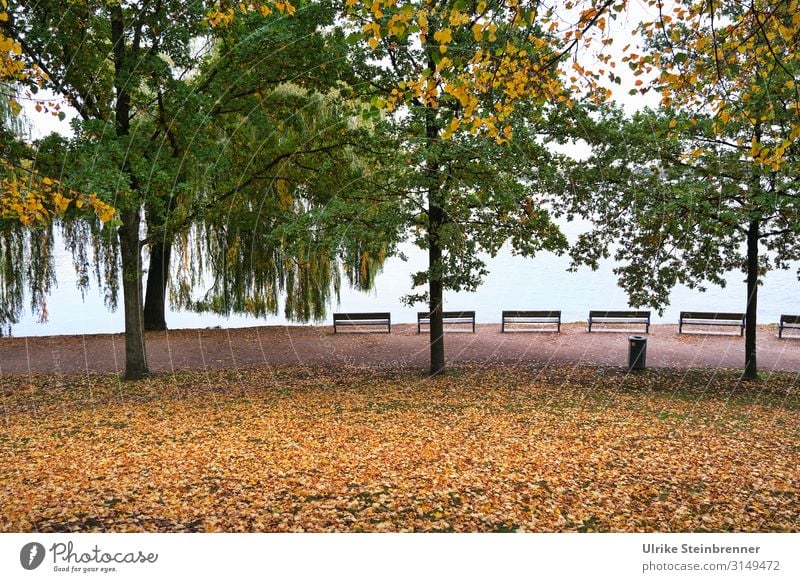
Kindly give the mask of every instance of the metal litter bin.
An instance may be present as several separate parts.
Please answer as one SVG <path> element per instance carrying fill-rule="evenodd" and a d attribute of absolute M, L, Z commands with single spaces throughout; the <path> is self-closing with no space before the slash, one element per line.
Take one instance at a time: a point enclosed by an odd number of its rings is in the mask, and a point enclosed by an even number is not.
<path fill-rule="evenodd" d="M 646 368 L 646 356 L 647 338 L 642 336 L 629 336 L 629 370 L 642 370 Z"/>

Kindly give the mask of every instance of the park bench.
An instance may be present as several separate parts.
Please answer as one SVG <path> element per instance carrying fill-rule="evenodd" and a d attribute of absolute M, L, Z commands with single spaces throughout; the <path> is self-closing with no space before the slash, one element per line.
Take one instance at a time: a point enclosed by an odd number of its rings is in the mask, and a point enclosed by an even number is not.
<path fill-rule="evenodd" d="M 502 315 L 501 332 L 506 332 L 506 325 L 523 326 L 513 328 L 514 331 L 533 331 L 540 330 L 540 325 L 556 325 L 556 331 L 560 333 L 561 317 L 561 311 L 533 310 L 522 311 L 518 310 L 503 310 Z"/>
<path fill-rule="evenodd" d="M 651 311 L 629 311 L 625 310 L 609 311 L 592 310 L 589 312 L 588 327 L 588 331 L 591 332 L 593 324 L 641 324 L 645 325 L 645 333 L 649 333 L 650 319 Z"/>
<path fill-rule="evenodd" d="M 391 333 L 391 317 L 389 312 L 374 312 L 370 313 L 333 313 L 333 319 L 334 333 L 337 333 L 339 326 L 386 326 L 386 333 Z"/>
<path fill-rule="evenodd" d="M 471 324 L 472 328 L 472 333 L 475 333 L 475 311 L 443 311 L 443 322 L 445 325 L 452 324 Z M 421 333 L 421 329 L 422 325 L 430 325 L 430 312 L 418 312 L 417 316 L 418 320 L 418 333 Z"/>
<path fill-rule="evenodd" d="M 738 327 L 740 330 L 740 336 L 743 335 L 745 324 L 744 320 L 745 314 L 741 313 L 698 312 L 691 312 L 681 311 L 679 318 L 679 334 L 682 333 L 683 326 L 688 325 L 715 325 L 733 327 Z"/>
<path fill-rule="evenodd" d="M 782 339 L 782 333 L 784 329 L 800 329 L 800 315 L 790 315 L 782 314 L 780 317 L 778 329 L 778 337 Z M 795 335 L 790 337 L 796 337 Z"/>

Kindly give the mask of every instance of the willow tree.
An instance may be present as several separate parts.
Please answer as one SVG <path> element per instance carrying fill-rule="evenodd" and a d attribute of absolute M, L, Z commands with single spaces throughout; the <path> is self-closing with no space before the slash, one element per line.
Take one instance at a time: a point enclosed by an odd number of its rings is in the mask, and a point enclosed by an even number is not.
<path fill-rule="evenodd" d="M 335 13 L 329 2 L 298 2 L 289 10 L 291 17 L 269 12 L 263 3 L 251 3 L 247 12 L 218 9 L 211 18 L 214 29 L 208 57 L 199 63 L 186 87 L 161 99 L 152 134 L 161 137 L 164 147 L 150 155 L 173 160 L 181 173 L 179 182 L 196 193 L 193 204 L 184 204 L 185 195 L 174 187 L 166 196 L 150 197 L 146 209 L 150 258 L 145 303 L 145 326 L 149 329 L 165 329 L 164 307 L 173 245 L 181 246 L 182 263 L 176 271 L 172 297 L 180 306 L 203 310 L 212 306 L 217 312 L 244 311 L 256 315 L 273 312 L 274 301 L 266 302 L 251 294 L 268 280 L 275 284 L 263 293 L 271 297 L 284 292 L 287 303 L 297 307 L 312 296 L 299 281 L 313 282 L 305 265 L 342 258 L 335 250 L 343 241 L 314 242 L 301 251 L 308 260 L 292 261 L 287 243 L 275 235 L 246 241 L 239 248 L 253 244 L 247 264 L 239 263 L 235 275 L 229 271 L 236 262 L 223 259 L 234 241 L 219 245 L 223 231 L 229 237 L 256 212 L 260 228 L 303 219 L 309 209 L 327 205 L 329 192 L 354 197 L 361 184 L 352 178 L 352 167 L 358 157 L 370 156 L 372 168 L 382 164 L 371 151 L 370 123 L 361 123 L 362 109 L 355 98 L 345 56 L 347 47 L 334 22 Z M 333 264 L 313 271 L 322 277 L 312 283 L 319 292 L 313 295 L 314 309 L 288 309 L 290 319 L 320 318 L 329 299 L 332 280 L 323 273 L 338 273 Z M 187 288 L 203 272 L 205 266 L 214 283 L 205 300 L 191 301 Z M 227 282 L 244 280 L 251 275 L 260 282 L 243 295 L 245 287 L 238 284 L 222 292 Z M 319 188 L 321 174 L 329 174 L 325 190 Z M 312 235 L 307 228 L 296 235 Z M 256 307 L 270 304 L 267 312 Z M 285 207 L 289 197 L 296 203 Z M 307 253 L 316 252 L 313 262 Z M 194 265 L 186 265 L 189 255 Z"/>
<path fill-rule="evenodd" d="M 584 89 L 596 99 L 605 98 L 606 91 L 597 87 L 597 72 L 591 72 L 577 61 L 576 52 L 608 44 L 611 40 L 600 38 L 610 16 L 626 3 L 609 1 L 553 3 L 527 3 L 514 0 L 441 0 L 346 0 L 345 14 L 353 30 L 350 41 L 372 58 L 373 65 L 363 75 L 375 91 L 374 105 L 393 114 L 407 162 L 406 222 L 414 231 L 416 244 L 428 251 L 428 270 L 415 275 L 415 285 L 427 285 L 427 292 L 410 296 L 410 301 L 426 300 L 430 314 L 430 372 L 433 376 L 445 370 L 442 311 L 445 289 L 475 289 L 486 269 L 478 255 L 482 250 L 493 255 L 506 240 L 520 254 L 531 255 L 540 249 L 561 250 L 565 240 L 540 202 L 553 168 L 553 156 L 541 147 L 536 134 L 549 131 L 549 119 L 573 105 L 573 94 Z"/>
<path fill-rule="evenodd" d="M 288 103 L 271 118 L 273 126 L 250 125 L 247 107 L 270 102 L 280 84 L 294 81 L 299 70 L 309 71 L 304 80 L 320 75 L 319 86 L 333 87 L 339 82 L 333 73 L 324 76 L 326 40 L 340 38 L 309 17 L 296 20 L 307 25 L 305 31 L 286 24 L 278 13 L 297 14 L 297 8 L 285 2 L 147 1 L 74 2 L 65 7 L 59 2 L 9 3 L 9 18 L 0 24 L 3 34 L 18 44 L 22 56 L 43 71 L 43 86 L 62 96 L 78 113 L 74 137 L 66 141 L 54 138 L 43 141 L 37 161 L 41 169 L 55 173 L 77 192 L 92 192 L 115 209 L 116 246 L 107 240 L 94 246 L 109 255 L 101 258 L 109 265 L 102 274 L 114 280 L 117 251 L 121 263 L 126 342 L 126 378 L 138 378 L 148 373 L 144 340 L 142 248 L 151 245 L 151 273 L 160 279 L 154 287 L 164 298 L 166 247 L 224 206 L 239 212 L 253 212 L 253 206 L 229 204 L 250 188 L 250 200 L 278 196 L 281 186 L 259 191 L 270 169 L 286 171 L 292 159 L 317 151 L 316 132 L 300 146 L 262 142 L 263 133 L 285 137 L 278 114 L 290 116 L 293 106 Z M 296 55 L 314 56 L 319 67 L 305 66 L 301 56 L 292 61 L 298 69 L 280 67 L 281 57 L 295 44 Z M 299 261 L 300 269 L 274 278 L 280 283 L 305 274 L 305 262 Z M 69 233 L 78 238 L 91 235 L 92 229 L 72 224 Z M 79 253 L 85 252 L 85 241 L 72 239 Z M 297 257 L 282 256 L 278 271 Z M 236 135 L 228 131 L 235 122 L 241 126 Z M 307 43 L 309 36 L 319 43 L 314 48 Z M 305 96 L 293 104 L 302 110 Z M 249 163 L 245 152 L 258 152 Z M 148 230 L 143 236 L 143 216 Z M 238 149 L 226 147 L 235 141 Z"/>
<path fill-rule="evenodd" d="M 324 317 L 333 290 L 338 294 L 341 263 L 349 283 L 362 289 L 370 287 L 376 272 L 393 243 L 392 213 L 386 202 L 379 200 L 382 185 L 392 173 L 378 170 L 392 166 L 393 150 L 375 117 L 355 98 L 343 36 L 333 26 L 334 11 L 326 2 L 300 3 L 292 18 L 266 18 L 259 12 L 216 25 L 216 51 L 200 68 L 192 84 L 192 101 L 210 104 L 203 108 L 207 121 L 199 130 L 189 107 L 167 112 L 171 128 L 185 124 L 193 129 L 190 143 L 178 144 L 181 133 L 171 129 L 170 149 L 191 149 L 192 167 L 186 170 L 193 188 L 202 192 L 193 205 L 183 205 L 165 228 L 148 218 L 151 257 L 145 319 L 153 290 L 163 318 L 163 291 L 168 260 L 154 268 L 158 248 L 170 249 L 170 237 L 177 233 L 181 259 L 175 271 L 172 299 L 178 306 L 199 311 L 248 313 L 257 316 L 275 313 L 279 308 L 279 294 L 284 294 L 284 314 L 290 320 L 306 321 Z M 205 273 L 213 281 L 204 296 L 196 300 L 192 293 Z M 148 217 L 164 215 L 164 203 L 155 214 L 148 209 Z M 163 267 L 159 283 L 151 284 Z"/>
<path fill-rule="evenodd" d="M 575 254 L 594 261 L 612 239 L 623 237 L 626 242 L 617 252 L 623 284 L 638 303 L 649 302 L 663 305 L 671 288 L 678 282 L 697 287 L 708 281 L 724 285 L 723 274 L 736 268 L 746 274 L 746 323 L 743 379 L 757 378 L 756 323 L 758 286 L 764 273 L 772 268 L 785 268 L 800 256 L 800 192 L 798 178 L 800 123 L 798 86 L 800 70 L 800 19 L 797 2 L 767 1 L 760 3 L 673 2 L 668 10 L 658 1 L 659 18 L 642 26 L 648 50 L 640 55 L 627 55 L 637 73 L 653 75 L 652 87 L 662 94 L 662 111 L 643 113 L 630 120 L 607 118 L 602 125 L 604 138 L 595 144 L 595 155 L 575 177 L 575 191 L 601 228 L 582 242 Z"/>
<path fill-rule="evenodd" d="M 176 304 L 187 309 L 227 314 L 234 312 L 260 316 L 278 312 L 283 293 L 285 317 L 297 321 L 318 320 L 325 315 L 333 291 L 338 294 L 342 264 L 349 284 L 367 290 L 387 253 L 393 248 L 396 229 L 392 200 L 380 200 L 389 173 L 380 171 L 394 155 L 385 140 L 376 141 L 375 124 L 362 118 L 363 107 L 286 84 L 268 93 L 235 100 L 226 105 L 227 114 L 218 117 L 212 131 L 225 149 L 204 148 L 202 184 L 214 195 L 189 210 L 187 221 L 193 225 L 178 236 L 179 259 L 176 263 L 172 298 Z M 212 281 L 200 298 L 193 296 L 204 278 Z"/>

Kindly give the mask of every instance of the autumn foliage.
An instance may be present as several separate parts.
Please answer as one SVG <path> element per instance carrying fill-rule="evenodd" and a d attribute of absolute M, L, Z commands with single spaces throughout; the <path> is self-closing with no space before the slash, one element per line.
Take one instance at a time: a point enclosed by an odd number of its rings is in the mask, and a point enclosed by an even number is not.
<path fill-rule="evenodd" d="M 177 374 L 133 383 L 121 383 L 114 375 L 1 377 L 3 417 L 0 427 L 1 531 L 797 531 L 800 508 L 799 395 L 792 375 L 773 374 L 756 392 L 724 372 L 650 371 L 633 375 L 613 369 L 474 369 L 434 379 L 393 372 L 277 370 Z"/>
<path fill-rule="evenodd" d="M 25 81 L 40 75 L 38 67 L 32 66 L 24 61 L 21 57 L 22 49 L 19 43 L 7 37 L 0 30 L 0 81 Z M 0 0 L 0 23 L 9 21 L 7 0 Z M 12 107 L 16 104 L 12 99 L 11 103 Z M 4 96 L 5 99 L 10 99 L 10 96 Z"/>
<path fill-rule="evenodd" d="M 769 0 L 755 3 L 684 0 L 666 3 L 659 0 L 651 0 L 647 3 L 655 10 L 657 17 L 641 24 L 641 32 L 654 50 L 639 54 L 629 52 L 625 58 L 639 75 L 653 75 L 652 87 L 661 93 L 663 107 L 691 113 L 710 113 L 714 115 L 713 132 L 723 141 L 732 134 L 740 134 L 731 144 L 748 160 L 766 170 L 786 171 L 794 158 L 790 156 L 800 135 L 800 80 L 796 77 L 800 62 L 800 3 L 796 0 Z M 705 153 L 701 147 L 686 159 L 691 163 Z M 677 119 L 672 126 L 677 130 L 685 129 Z"/>
<path fill-rule="evenodd" d="M 84 211 L 91 211 L 104 223 L 109 221 L 117 214 L 114 208 L 101 200 L 93 193 L 85 194 L 63 187 L 59 181 L 41 175 L 37 172 L 26 168 L 18 168 L 0 158 L 0 218 L 28 226 L 47 222 L 55 216 L 60 216 L 71 210 L 75 212 Z"/>
<path fill-rule="evenodd" d="M 515 0 L 488 0 L 475 3 L 404 0 L 346 0 L 346 17 L 356 29 L 354 36 L 365 41 L 379 59 L 388 55 L 395 69 L 406 62 L 394 54 L 398 46 L 420 47 L 428 56 L 394 86 L 385 98 L 376 99 L 375 104 L 391 112 L 402 106 L 417 105 L 435 109 L 449 102 L 454 112 L 442 134 L 442 139 L 450 139 L 457 130 L 489 136 L 501 143 L 509 140 L 514 132 L 509 118 L 522 101 L 572 104 L 572 92 L 587 90 L 592 97 L 602 99 L 610 94 L 598 84 L 598 72 L 573 58 L 561 63 L 564 56 L 580 52 L 590 55 L 611 42 L 603 33 L 609 20 L 625 7 L 626 2 L 596 1 L 570 1 L 563 3 L 528 3 Z M 607 55 L 599 55 L 600 71 L 609 60 Z M 487 100 L 493 103 L 490 111 L 484 106 Z M 564 68 L 562 75 L 554 75 L 553 71 Z"/>

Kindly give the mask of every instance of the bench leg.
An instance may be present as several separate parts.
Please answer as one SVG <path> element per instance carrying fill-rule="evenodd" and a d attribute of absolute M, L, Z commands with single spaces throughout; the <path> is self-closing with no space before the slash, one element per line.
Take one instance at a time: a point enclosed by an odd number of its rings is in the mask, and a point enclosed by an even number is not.
<path fill-rule="evenodd" d="M 779 325 L 778 337 L 779 339 L 782 338 L 782 331 L 783 327 Z"/>

